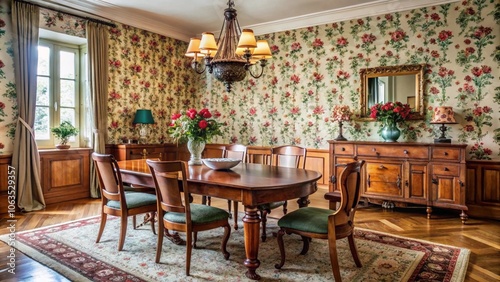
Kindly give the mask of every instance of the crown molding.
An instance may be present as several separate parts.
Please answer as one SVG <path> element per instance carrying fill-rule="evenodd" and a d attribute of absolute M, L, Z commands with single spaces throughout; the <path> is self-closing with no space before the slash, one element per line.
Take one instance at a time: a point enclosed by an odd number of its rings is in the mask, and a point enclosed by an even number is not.
<path fill-rule="evenodd" d="M 336 9 L 310 14 L 269 22 L 262 23 L 254 25 L 245 26 L 245 28 L 251 28 L 256 35 L 260 35 L 320 25 L 372 16 L 381 15 L 388 13 L 397 12 L 450 3 L 457 2 L 461 0 L 379 0 L 379 1 L 356 5 L 345 8 Z"/>
<path fill-rule="evenodd" d="M 156 19 L 147 17 L 146 16 L 130 12 L 123 9 L 119 6 L 98 0 L 44 0 L 33 0 L 29 2 L 37 3 L 43 6 L 56 9 L 63 12 L 65 11 L 85 17 L 89 16 L 98 17 L 116 22 L 120 24 L 125 24 L 183 41 L 188 42 L 193 34 L 178 27 L 168 25 Z"/>
<path fill-rule="evenodd" d="M 389 13 L 409 10 L 455 2 L 459 2 L 459 0 L 377 0 L 379 1 L 356 5 L 350 7 L 331 10 L 268 22 L 246 26 L 244 27 L 253 29 L 255 34 L 259 35 L 296 29 L 361 18 Z M 31 2 L 63 11 L 80 14 L 85 13 L 81 16 L 95 16 L 132 26 L 179 40 L 188 42 L 193 33 L 184 29 L 166 24 L 157 19 L 134 13 L 125 10 L 116 5 L 99 0 L 32 0 Z"/>

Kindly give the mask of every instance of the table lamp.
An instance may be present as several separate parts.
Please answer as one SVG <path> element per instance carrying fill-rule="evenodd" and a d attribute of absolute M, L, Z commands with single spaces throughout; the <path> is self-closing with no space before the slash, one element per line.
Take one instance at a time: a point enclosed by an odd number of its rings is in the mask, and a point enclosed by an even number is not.
<path fill-rule="evenodd" d="M 446 139 L 445 133 L 447 129 L 448 128 L 444 125 L 447 124 L 457 124 L 457 123 L 454 117 L 454 113 L 452 107 L 446 106 L 442 106 L 434 108 L 433 118 L 430 123 L 433 124 L 441 124 L 440 130 L 442 132 L 440 137 L 436 139 L 434 139 L 434 143 L 451 143 L 451 139 L 447 138 Z"/>
<path fill-rule="evenodd" d="M 147 132 L 148 134 L 147 124 L 154 124 L 154 121 L 151 110 L 143 109 L 138 109 L 136 112 L 135 117 L 133 123 L 136 124 L 140 124 L 140 138 L 139 143 L 143 143 L 143 144 L 147 143 Z"/>

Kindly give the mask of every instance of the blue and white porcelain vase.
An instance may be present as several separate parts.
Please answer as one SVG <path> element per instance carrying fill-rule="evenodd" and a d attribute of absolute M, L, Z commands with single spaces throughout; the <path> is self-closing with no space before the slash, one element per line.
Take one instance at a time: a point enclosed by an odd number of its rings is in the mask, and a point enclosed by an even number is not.
<path fill-rule="evenodd" d="M 387 120 L 384 126 L 381 131 L 381 135 L 385 142 L 397 142 L 397 140 L 400 136 L 401 133 L 394 120 Z"/>

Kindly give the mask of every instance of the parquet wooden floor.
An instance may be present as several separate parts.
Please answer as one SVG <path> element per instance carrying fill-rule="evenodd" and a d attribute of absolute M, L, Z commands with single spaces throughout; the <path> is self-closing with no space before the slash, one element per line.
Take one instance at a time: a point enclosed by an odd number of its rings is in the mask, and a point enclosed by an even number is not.
<path fill-rule="evenodd" d="M 470 249 L 471 253 L 465 281 L 500 281 L 500 222 L 496 221 L 470 218 L 465 225 L 461 224 L 458 212 L 446 210 L 435 210 L 432 219 L 428 220 L 426 216 L 425 208 L 412 208 L 388 210 L 377 206 L 370 206 L 359 209 L 356 215 L 356 226 L 389 233 L 396 235 L 426 240 L 438 243 L 447 244 Z M 22 231 L 98 215 L 100 211 L 100 200 L 90 199 L 65 202 L 49 205 L 45 210 L 28 213 L 16 213 L 16 231 Z M 0 243 L 0 281 L 68 281 L 64 277 L 16 251 L 16 275 L 14 276 L 5 271 L 8 260 L 9 247 L 5 243 Z M 310 197 L 311 202 L 310 206 L 327 208 L 327 202 L 322 198 L 327 189 L 323 187 Z M 7 220 L 4 213 L 0 222 L 0 235 L 9 233 Z M 212 198 L 212 205 L 227 209 L 227 200 Z M 279 217 L 283 214 L 281 209 L 276 209 L 269 215 L 273 217 Z M 297 209 L 297 204 L 293 201 L 289 201 L 289 210 Z M 200 202 L 201 198 L 195 195 L 195 202 Z M 244 211 L 242 206 L 239 211 Z"/>

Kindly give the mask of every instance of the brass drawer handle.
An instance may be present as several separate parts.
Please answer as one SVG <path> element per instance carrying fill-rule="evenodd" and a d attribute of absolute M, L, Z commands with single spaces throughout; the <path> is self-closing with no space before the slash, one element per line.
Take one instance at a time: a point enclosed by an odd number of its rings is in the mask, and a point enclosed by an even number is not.
<path fill-rule="evenodd" d="M 403 152 L 404 154 L 408 154 L 409 153 L 408 150 L 404 150 Z"/>

